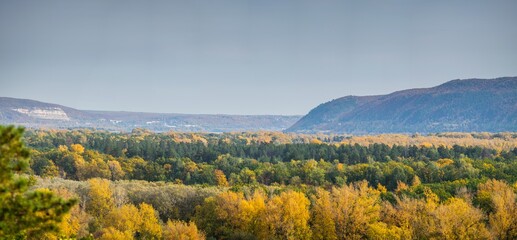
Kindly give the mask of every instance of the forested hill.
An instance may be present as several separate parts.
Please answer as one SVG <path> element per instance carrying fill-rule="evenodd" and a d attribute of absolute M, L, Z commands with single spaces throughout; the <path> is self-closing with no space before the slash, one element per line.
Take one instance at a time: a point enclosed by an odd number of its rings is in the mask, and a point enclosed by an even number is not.
<path fill-rule="evenodd" d="M 56 128 L 60 129 L 75 128 L 91 128 L 115 131 L 130 131 L 135 128 L 143 128 L 160 132 L 166 131 L 203 132 L 259 131 L 257 130 L 278 131 L 286 129 L 297 121 L 301 116 L 261 115 L 234 115 L 212 114 L 191 114 L 159 113 L 120 112 L 108 111 L 92 111 L 80 110 L 60 105 L 25 99 L 18 99 L 14 98 L 0 97 L 0 124 L 14 124 L 34 128 Z"/>
<path fill-rule="evenodd" d="M 359 134 L 376 133 L 411 133 L 418 132 L 423 133 L 452 131 L 461 132 L 488 132 L 517 131 L 517 77 L 506 77 L 494 79 L 479 79 L 453 80 L 438 86 L 429 88 L 403 90 L 386 95 L 370 96 L 347 96 L 319 105 L 287 130 L 293 132 L 326 132 Z"/>

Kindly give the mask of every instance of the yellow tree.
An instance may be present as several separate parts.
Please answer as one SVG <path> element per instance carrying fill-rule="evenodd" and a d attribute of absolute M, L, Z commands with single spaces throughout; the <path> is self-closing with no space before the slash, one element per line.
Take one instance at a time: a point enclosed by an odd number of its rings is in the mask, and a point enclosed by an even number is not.
<path fill-rule="evenodd" d="M 381 220 L 390 227 L 396 227 L 400 229 L 401 239 L 429 239 L 437 236 L 436 221 L 434 216 L 434 212 L 438 206 L 439 197 L 426 187 L 424 190 L 425 199 L 402 198 L 402 199 L 397 198 L 397 203 L 394 205 L 386 202 L 383 206 L 382 213 L 383 219 Z"/>
<path fill-rule="evenodd" d="M 133 239 L 133 235 L 131 235 L 131 233 L 118 230 L 117 229 L 112 227 L 104 228 L 101 236 L 99 239 L 102 240 L 128 240 Z"/>
<path fill-rule="evenodd" d="M 261 222 L 264 226 L 263 231 L 259 236 L 260 239 L 310 239 L 311 233 L 308 223 L 310 216 L 308 208 L 310 203 L 306 196 L 302 193 L 291 191 L 284 192 L 277 196 L 272 197 L 268 202 L 267 206 L 261 217 Z"/>
<path fill-rule="evenodd" d="M 243 231 L 255 236 L 261 235 L 258 233 L 262 231 L 260 221 L 260 215 L 265 211 L 266 207 L 266 197 L 263 192 L 259 191 L 255 191 L 253 195 L 250 199 L 246 200 L 241 200 L 239 216 L 238 217 L 243 223 Z"/>
<path fill-rule="evenodd" d="M 485 183 L 479 185 L 477 197 L 479 202 L 488 202 L 489 220 L 490 230 L 493 236 L 498 239 L 517 239 L 517 210 L 516 195 L 512 188 L 505 182 L 497 180 L 489 180 Z"/>
<path fill-rule="evenodd" d="M 489 234 L 483 222 L 484 217 L 481 210 L 475 208 L 469 203 L 463 199 L 459 198 L 451 198 L 444 204 L 437 207 L 433 214 L 435 217 L 439 239 L 489 239 Z"/>
<path fill-rule="evenodd" d="M 375 223 L 379 220 L 380 210 L 380 193 L 378 190 L 368 187 L 368 183 L 366 181 L 362 181 L 356 183 L 344 186 L 340 188 L 333 188 L 332 193 L 332 198 L 334 213 L 334 220 L 336 224 L 336 233 L 339 238 L 354 239 L 361 239 L 366 237 L 370 225 Z"/>
<path fill-rule="evenodd" d="M 104 232 L 110 232 L 107 228 L 111 227 L 123 233 L 127 236 L 133 236 L 137 231 L 142 223 L 142 219 L 140 217 L 138 208 L 131 204 L 127 204 L 118 208 L 114 208 L 106 217 L 103 225 L 105 228 Z"/>
<path fill-rule="evenodd" d="M 216 237 L 225 238 L 235 238 L 235 236 L 250 236 L 248 230 L 248 226 L 250 219 L 245 217 L 243 213 L 243 205 L 246 201 L 242 192 L 227 191 L 217 195 L 215 199 L 214 220 L 220 223 L 215 223 L 213 224 L 221 226 L 217 228 L 217 232 L 212 232 Z"/>
<path fill-rule="evenodd" d="M 112 161 L 108 161 L 108 166 L 111 173 L 111 180 L 115 181 L 116 180 L 120 180 L 124 178 L 125 173 L 122 168 L 119 161 L 114 160 Z"/>
<path fill-rule="evenodd" d="M 216 180 L 218 186 L 222 186 L 225 187 L 229 185 L 226 177 L 223 171 L 216 169 L 214 172 L 214 173 Z"/>
<path fill-rule="evenodd" d="M 264 193 L 257 191 L 247 200 L 242 192 L 238 192 L 226 191 L 214 197 L 207 198 L 202 206 L 197 209 L 196 220 L 201 229 L 205 230 L 209 236 L 226 239 L 243 238 L 247 239 L 257 235 L 262 231 L 259 217 L 266 208 Z"/>
<path fill-rule="evenodd" d="M 218 208 L 217 210 L 219 218 L 222 219 L 228 223 L 234 228 L 238 229 L 242 229 L 244 223 L 239 218 L 241 210 L 241 204 L 244 199 L 244 196 L 242 192 L 237 192 L 229 191 L 219 194 L 217 200 L 218 204 Z"/>
<path fill-rule="evenodd" d="M 77 165 L 77 176 L 79 180 L 84 180 L 97 177 L 100 178 L 110 179 L 112 176 L 109 165 L 102 159 L 100 157 L 96 157 L 89 160 L 90 161 L 85 161 Z"/>
<path fill-rule="evenodd" d="M 368 239 L 379 240 L 390 240 L 409 239 L 408 237 L 404 237 L 404 230 L 398 227 L 393 225 L 389 225 L 383 222 L 375 222 L 377 223 L 370 224 L 368 229 L 367 231 Z"/>
<path fill-rule="evenodd" d="M 412 187 L 415 187 L 420 185 L 421 184 L 421 180 L 420 179 L 416 174 L 413 178 L 412 183 Z"/>
<path fill-rule="evenodd" d="M 142 239 L 160 239 L 162 235 L 162 229 L 159 220 L 158 216 L 158 212 L 150 205 L 142 202 L 139 206 L 139 216 L 141 220 L 140 226 L 139 226 L 138 230 Z"/>
<path fill-rule="evenodd" d="M 118 236 L 120 232 L 125 236 L 131 239 L 138 234 L 140 239 L 160 239 L 162 234 L 161 226 L 158 218 L 158 214 L 151 205 L 145 203 L 141 203 L 138 208 L 132 204 L 126 204 L 118 208 L 113 208 L 104 220 L 103 226 L 104 228 L 102 232 L 108 236 Z"/>
<path fill-rule="evenodd" d="M 84 147 L 80 144 L 72 144 L 70 147 L 72 152 L 75 152 L 79 154 L 83 154 L 84 152 Z"/>
<path fill-rule="evenodd" d="M 88 224 L 91 220 L 91 216 L 85 211 L 83 207 L 77 204 L 64 216 L 62 221 L 59 226 L 59 232 L 58 236 L 65 238 L 73 238 L 75 237 L 80 238 L 88 236 Z M 57 189 L 53 189 L 52 191 L 59 196 L 63 198 L 69 199 L 74 198 L 78 198 L 77 195 L 64 188 Z"/>
<path fill-rule="evenodd" d="M 87 181 L 89 185 L 88 194 L 88 200 L 86 204 L 86 208 L 87 212 L 91 214 L 92 216 L 100 222 L 102 222 L 105 216 L 107 216 L 114 207 L 115 206 L 114 202 L 112 198 L 112 192 L 110 188 L 110 182 L 105 179 L 94 178 Z"/>
<path fill-rule="evenodd" d="M 337 239 L 335 224 L 333 217 L 334 210 L 332 205 L 330 193 L 322 188 L 318 188 L 316 191 L 316 195 L 312 195 L 313 206 L 311 212 L 311 219 L 312 239 L 317 240 L 330 240 Z"/>
<path fill-rule="evenodd" d="M 168 240 L 204 240 L 205 238 L 204 234 L 198 230 L 196 226 L 193 222 L 187 223 L 180 221 L 175 221 L 169 220 L 164 227 L 163 239 Z"/>
<path fill-rule="evenodd" d="M 412 234 L 409 220 L 409 216 L 400 216 L 404 213 L 401 208 L 398 204 L 394 205 L 389 202 L 383 202 L 381 210 L 381 223 L 385 223 L 387 227 L 396 228 L 400 230 L 399 234 L 401 239 L 412 239 L 413 234 Z M 377 232 L 375 226 L 370 230 L 370 234 L 378 236 L 384 234 Z M 397 199 L 398 202 L 402 202 L 403 200 Z M 398 239 L 396 238 L 390 238 L 393 239 Z"/>

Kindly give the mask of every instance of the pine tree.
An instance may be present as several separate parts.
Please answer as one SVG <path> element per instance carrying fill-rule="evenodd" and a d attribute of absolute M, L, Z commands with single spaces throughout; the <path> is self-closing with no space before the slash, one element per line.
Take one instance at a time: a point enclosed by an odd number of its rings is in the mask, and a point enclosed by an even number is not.
<path fill-rule="evenodd" d="M 33 238 L 45 234 L 54 233 L 58 231 L 58 225 L 62 220 L 63 216 L 67 213 L 76 202 L 76 200 L 65 200 L 56 196 L 49 190 L 44 190 L 28 191 L 30 186 L 35 182 L 24 176 L 19 174 L 24 172 L 28 168 L 29 156 L 29 150 L 25 147 L 22 137 L 24 130 L 23 128 L 11 126 L 0 126 L 0 235 L 4 239 L 18 239 Z"/>

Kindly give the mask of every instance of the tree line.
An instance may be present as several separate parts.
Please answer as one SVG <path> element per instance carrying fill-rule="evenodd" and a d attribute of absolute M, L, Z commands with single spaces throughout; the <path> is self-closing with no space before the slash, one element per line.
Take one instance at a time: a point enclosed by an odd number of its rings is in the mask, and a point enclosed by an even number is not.
<path fill-rule="evenodd" d="M 497 150 L 479 146 L 391 145 L 375 143 L 366 146 L 358 144 L 329 144 L 320 142 L 306 143 L 264 143 L 241 141 L 239 137 L 228 141 L 224 135 L 214 135 L 209 141 L 196 135 L 183 136 L 180 138 L 162 134 L 126 134 L 99 132 L 87 133 L 67 131 L 57 135 L 51 132 L 29 132 L 25 138 L 32 150 L 31 170 L 37 175 L 84 181 L 93 178 L 103 178 L 113 180 L 131 180 L 164 181 L 191 185 L 196 184 L 237 187 L 250 184 L 283 185 L 340 186 L 365 179 L 372 187 L 381 184 L 391 191 L 395 190 L 399 183 L 410 184 L 416 178 L 439 192 L 439 196 L 443 199 L 453 195 L 454 188 L 459 186 L 474 187 L 481 181 L 492 179 L 504 180 L 511 183 L 517 181 L 517 149 Z"/>
<path fill-rule="evenodd" d="M 400 184 L 396 190 L 388 191 L 383 185 L 371 186 L 365 181 L 330 187 L 268 186 L 246 186 L 239 189 L 210 186 L 187 186 L 182 184 L 123 181 L 111 181 L 96 178 L 83 182 L 79 181 L 42 179 L 38 187 L 49 188 L 62 196 L 72 196 L 80 201 L 64 219 L 57 231 L 48 236 L 106 239 L 514 239 L 517 235 L 517 185 L 510 185 L 504 181 L 490 180 L 480 183 L 473 189 L 462 187 L 456 188 L 455 194 L 443 201 L 432 189 L 416 180 L 410 185 Z"/>
<path fill-rule="evenodd" d="M 517 237 L 517 149 L 496 149 L 481 145 L 398 144 L 374 143 L 368 145 L 343 142 L 343 138 L 300 135 L 236 133 L 232 134 L 156 134 L 138 130 L 132 133 L 116 133 L 81 131 L 28 131 L 22 139 L 22 128 L 0 127 L 0 236 L 7 239 L 61 239 L 66 238 L 89 239 L 513 239 Z"/>

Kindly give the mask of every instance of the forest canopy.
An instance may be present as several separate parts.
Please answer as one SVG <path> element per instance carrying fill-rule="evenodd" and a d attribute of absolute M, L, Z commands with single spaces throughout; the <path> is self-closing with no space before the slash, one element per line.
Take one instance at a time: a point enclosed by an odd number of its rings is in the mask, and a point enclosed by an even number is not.
<path fill-rule="evenodd" d="M 31 175 L 36 182 L 29 191 L 45 191 L 69 206 L 60 218 L 56 218 L 54 230 L 44 233 L 49 240 L 64 237 L 91 239 L 362 239 L 511 239 L 517 237 L 517 134 L 509 133 L 490 134 L 484 133 L 446 133 L 426 135 L 395 135 L 361 136 L 289 134 L 270 132 L 213 134 L 209 133 L 153 133 L 138 129 L 130 133 L 114 133 L 86 130 L 61 131 L 49 130 L 30 130 L 25 133 L 23 139 L 28 147 L 20 159 L 27 159 L 30 152 L 29 169 L 17 169 L 17 176 Z M 24 233 L 26 238 L 31 238 L 30 234 Z"/>

